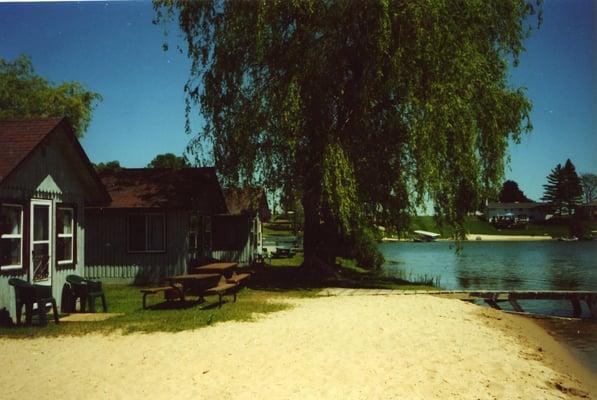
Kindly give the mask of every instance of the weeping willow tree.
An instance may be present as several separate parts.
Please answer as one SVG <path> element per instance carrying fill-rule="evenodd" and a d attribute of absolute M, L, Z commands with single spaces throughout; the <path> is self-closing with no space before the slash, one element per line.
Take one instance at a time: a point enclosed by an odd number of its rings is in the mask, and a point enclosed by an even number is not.
<path fill-rule="evenodd" d="M 156 23 L 167 26 L 173 22 L 180 26 L 192 66 L 185 88 L 187 103 L 187 131 L 191 132 L 190 117 L 197 105 L 207 124 L 194 138 L 191 148 L 197 155 L 209 153 L 226 183 L 245 184 L 255 180 L 299 197 L 304 211 L 305 266 L 332 261 L 346 239 L 356 242 L 373 223 L 404 229 L 409 213 L 431 201 L 439 219 L 463 232 L 463 219 L 488 193 L 495 193 L 502 179 L 508 143 L 530 129 L 529 113 L 531 106 L 522 89 L 509 86 L 507 76 L 509 66 L 516 65 L 531 27 L 527 21 L 539 5 L 521 0 L 472 0 L 450 1 L 414 0 L 340 1 L 212 1 L 156 0 Z"/>

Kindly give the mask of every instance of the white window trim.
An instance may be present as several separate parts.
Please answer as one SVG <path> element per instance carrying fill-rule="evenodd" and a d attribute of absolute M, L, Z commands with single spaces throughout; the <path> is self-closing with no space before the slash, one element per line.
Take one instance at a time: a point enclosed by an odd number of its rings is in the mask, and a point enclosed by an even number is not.
<path fill-rule="evenodd" d="M 0 239 L 20 239 L 20 248 L 21 250 L 20 265 L 6 265 L 0 266 L 0 270 L 14 270 L 23 268 L 23 258 L 24 254 L 23 241 L 23 227 L 24 217 L 23 206 L 19 204 L 6 203 L 2 203 L 0 206 L 14 207 L 18 207 L 20 210 L 20 230 L 21 230 L 20 234 L 4 234 L 0 235 Z"/>
<path fill-rule="evenodd" d="M 71 259 L 67 260 L 59 260 L 56 262 L 60 265 L 70 264 L 74 263 L 74 233 L 76 228 L 74 222 L 75 221 L 74 216 L 74 207 L 56 207 L 60 210 L 70 210 L 71 214 L 71 233 L 69 234 L 58 233 L 57 236 L 58 239 L 63 238 L 71 238 Z"/>
<path fill-rule="evenodd" d="M 127 252 L 132 254 L 159 253 L 166 253 L 166 243 L 167 239 L 166 234 L 166 213 L 132 213 L 127 215 L 126 222 L 126 229 L 127 235 L 126 239 L 127 243 Z M 146 221 L 145 228 L 145 246 L 146 250 L 130 250 L 130 216 L 144 216 Z M 150 216 L 161 216 L 163 221 L 163 249 L 159 250 L 147 250 L 149 243 L 149 236 L 148 225 L 147 221 Z"/>

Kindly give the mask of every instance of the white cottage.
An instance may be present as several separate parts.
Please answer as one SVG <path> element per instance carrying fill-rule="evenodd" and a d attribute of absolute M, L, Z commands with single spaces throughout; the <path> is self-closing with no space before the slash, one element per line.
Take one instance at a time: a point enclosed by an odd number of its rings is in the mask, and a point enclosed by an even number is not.
<path fill-rule="evenodd" d="M 38 284 L 51 286 L 52 294 L 59 305 L 66 276 L 70 274 L 83 275 L 85 260 L 85 229 L 84 206 L 107 204 L 110 198 L 66 119 L 39 119 L 35 120 L 0 121 L 0 308 L 7 308 L 11 316 L 15 315 L 14 289 L 7 282 L 12 276 Z"/>

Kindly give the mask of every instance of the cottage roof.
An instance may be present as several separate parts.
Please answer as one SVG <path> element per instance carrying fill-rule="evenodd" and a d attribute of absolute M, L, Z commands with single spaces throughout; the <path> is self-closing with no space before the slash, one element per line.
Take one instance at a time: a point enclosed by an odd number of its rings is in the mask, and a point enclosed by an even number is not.
<path fill-rule="evenodd" d="M 0 183 L 2 183 L 28 159 L 39 146 L 51 140 L 59 132 L 64 133 L 66 139 L 61 138 L 62 142 L 70 144 L 68 154 L 70 161 L 76 163 L 72 166 L 78 170 L 90 193 L 90 203 L 102 204 L 109 201 L 109 197 L 89 159 L 78 141 L 70 124 L 66 118 L 46 118 L 40 119 L 6 120 L 0 122 Z"/>
<path fill-rule="evenodd" d="M 180 169 L 164 168 L 142 168 L 138 169 L 124 169 L 100 173 L 100 177 L 113 200 L 108 208 L 164 208 L 187 209 L 199 209 L 214 214 L 227 213 L 225 201 L 214 168 L 184 168 Z"/>
<path fill-rule="evenodd" d="M 530 209 L 547 206 L 546 204 L 537 202 L 508 202 L 504 203 L 496 202 L 489 202 L 486 208 L 498 209 L 496 208 L 503 209 L 515 209 L 513 208 L 522 209 Z"/>
<path fill-rule="evenodd" d="M 227 206 L 230 214 L 237 215 L 254 214 L 259 213 L 262 220 L 266 220 L 270 218 L 270 213 L 267 201 L 267 197 L 263 188 L 259 187 L 247 187 L 243 188 L 227 188 L 224 192 Z"/>
<path fill-rule="evenodd" d="M 52 118 L 48 119 L 0 121 L 0 160 L 0 183 L 24 161 L 27 157 L 57 126 L 61 122 L 61 118 Z"/>

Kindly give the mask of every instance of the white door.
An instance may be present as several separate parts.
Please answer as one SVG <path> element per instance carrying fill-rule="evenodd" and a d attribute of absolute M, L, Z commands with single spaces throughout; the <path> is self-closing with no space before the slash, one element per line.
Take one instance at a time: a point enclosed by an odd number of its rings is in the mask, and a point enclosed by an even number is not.
<path fill-rule="evenodd" d="M 42 284 L 50 284 L 51 280 L 52 251 L 53 243 L 51 230 L 52 224 L 52 200 L 41 200 L 35 199 L 31 201 L 31 216 L 30 221 L 31 227 L 30 231 L 31 235 L 30 240 L 31 245 L 30 248 L 31 252 L 30 265 L 30 281 Z"/>

